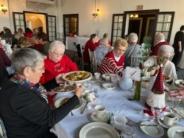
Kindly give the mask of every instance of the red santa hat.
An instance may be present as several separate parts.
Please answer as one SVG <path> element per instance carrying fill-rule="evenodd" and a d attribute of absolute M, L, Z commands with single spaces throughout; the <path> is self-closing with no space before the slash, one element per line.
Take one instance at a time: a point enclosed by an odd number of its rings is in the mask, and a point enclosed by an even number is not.
<path fill-rule="evenodd" d="M 152 88 L 152 92 L 156 94 L 163 94 L 164 92 L 164 83 L 163 85 L 164 78 L 162 72 L 162 67 L 160 67 L 157 75 L 156 79 Z"/>

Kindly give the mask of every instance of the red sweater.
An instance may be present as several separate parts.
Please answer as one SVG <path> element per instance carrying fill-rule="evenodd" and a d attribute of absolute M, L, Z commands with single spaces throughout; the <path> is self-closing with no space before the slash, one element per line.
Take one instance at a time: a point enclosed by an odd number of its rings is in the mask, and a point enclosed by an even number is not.
<path fill-rule="evenodd" d="M 164 41 L 162 42 L 160 42 L 151 48 L 151 54 L 149 55 L 154 56 L 152 55 L 157 56 L 159 48 L 163 45 L 168 45 L 168 42 Z"/>
<path fill-rule="evenodd" d="M 64 55 L 60 61 L 56 63 L 49 59 L 49 57 L 46 58 L 44 62 L 45 70 L 45 71 L 42 76 L 40 80 L 40 83 L 43 84 L 44 84 L 50 81 L 51 80 L 55 79 L 56 76 L 60 74 L 65 73 L 72 71 L 74 71 L 78 70 L 78 67 L 77 66 L 68 56 Z"/>
<path fill-rule="evenodd" d="M 115 74 L 120 73 L 123 71 L 125 61 L 125 57 L 123 54 L 120 58 L 119 61 L 116 61 L 114 55 L 113 51 L 112 51 L 108 53 L 107 53 L 99 68 L 99 71 L 102 73 L 111 73 Z"/>
<path fill-rule="evenodd" d="M 89 54 L 88 49 L 90 49 L 90 51 L 94 51 L 96 48 L 97 47 L 99 46 L 99 42 L 95 43 L 94 44 L 92 40 L 88 40 L 85 45 L 83 56 L 85 64 L 86 63 L 90 63 Z"/>

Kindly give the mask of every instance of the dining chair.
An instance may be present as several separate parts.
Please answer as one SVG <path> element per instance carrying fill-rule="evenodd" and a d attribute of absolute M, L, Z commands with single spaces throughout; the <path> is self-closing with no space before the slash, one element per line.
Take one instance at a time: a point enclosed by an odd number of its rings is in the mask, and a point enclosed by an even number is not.
<path fill-rule="evenodd" d="M 6 130 L 3 122 L 1 118 L 0 119 L 0 138 L 7 138 Z"/>
<path fill-rule="evenodd" d="M 97 64 L 96 59 L 95 52 L 90 50 L 91 49 L 88 49 L 90 61 L 90 66 L 91 70 L 93 73 L 97 71 Z"/>
<path fill-rule="evenodd" d="M 83 56 L 83 51 L 81 50 L 83 50 L 81 45 L 79 44 L 74 43 L 75 46 L 77 50 L 77 54 L 79 59 L 78 58 L 79 62 L 79 65 L 82 70 L 84 69 L 84 65 Z"/>

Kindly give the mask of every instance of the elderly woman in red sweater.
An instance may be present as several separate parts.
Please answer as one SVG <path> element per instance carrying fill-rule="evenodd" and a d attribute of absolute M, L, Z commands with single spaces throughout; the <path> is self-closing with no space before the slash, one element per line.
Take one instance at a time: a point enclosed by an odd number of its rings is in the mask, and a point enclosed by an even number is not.
<path fill-rule="evenodd" d="M 39 82 L 45 86 L 45 84 L 49 84 L 51 82 L 55 81 L 55 78 L 57 82 L 57 80 L 58 76 L 62 75 L 61 74 L 69 72 L 78 70 L 78 68 L 77 66 L 68 56 L 64 55 L 65 49 L 65 45 L 60 41 L 54 41 L 50 44 L 49 49 L 48 55 L 47 57 L 44 61 L 45 71 L 42 76 Z M 53 86 L 47 86 L 49 87 L 48 89 L 55 86 L 55 85 Z"/>
<path fill-rule="evenodd" d="M 102 73 L 110 73 L 117 74 L 121 75 L 124 68 L 125 60 L 125 56 L 124 54 L 128 46 L 128 44 L 126 40 L 121 38 L 115 41 L 114 50 L 113 50 L 106 54 L 106 55 L 101 64 L 99 68 L 99 71 Z"/>

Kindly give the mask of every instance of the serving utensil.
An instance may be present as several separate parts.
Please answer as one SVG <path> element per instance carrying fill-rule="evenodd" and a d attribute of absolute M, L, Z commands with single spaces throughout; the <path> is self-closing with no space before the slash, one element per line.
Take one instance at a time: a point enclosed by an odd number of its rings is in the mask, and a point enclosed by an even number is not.
<path fill-rule="evenodd" d="M 87 101 L 84 106 L 81 110 L 81 114 L 83 114 L 85 110 L 86 109 L 89 102 Z"/>

